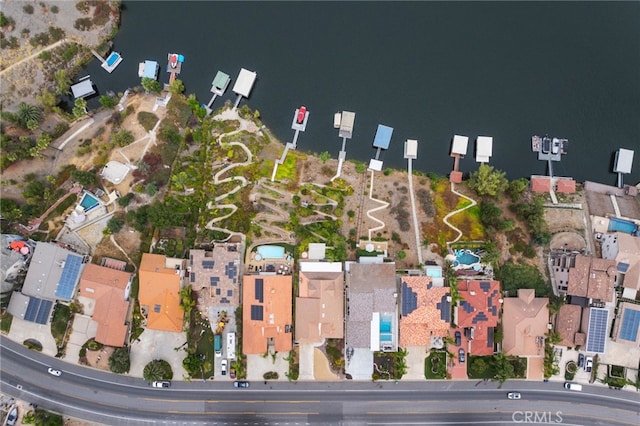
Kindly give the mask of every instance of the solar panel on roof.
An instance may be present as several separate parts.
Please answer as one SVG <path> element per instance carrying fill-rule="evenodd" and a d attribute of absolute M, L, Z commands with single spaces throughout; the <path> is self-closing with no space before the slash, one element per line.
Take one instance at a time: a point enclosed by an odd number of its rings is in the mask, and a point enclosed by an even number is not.
<path fill-rule="evenodd" d="M 262 303 L 264 301 L 263 298 L 263 279 L 256 279 L 255 282 L 255 299 Z"/>
<path fill-rule="evenodd" d="M 73 296 L 76 284 L 77 284 L 82 264 L 82 258 L 73 254 L 69 254 L 66 258 L 60 280 L 55 291 L 55 296 L 60 299 L 66 300 L 70 300 Z"/>
<path fill-rule="evenodd" d="M 491 286 L 490 282 L 486 281 L 483 281 L 479 283 L 480 287 L 485 293 L 489 291 Z"/>
<path fill-rule="evenodd" d="M 26 311 L 25 310 L 24 319 L 27 321 L 33 322 L 35 319 L 40 305 L 41 299 L 34 297 L 30 297 L 29 300 Z"/>
<path fill-rule="evenodd" d="M 599 308 L 590 308 L 589 325 L 587 337 L 586 351 L 589 352 L 600 353 L 604 353 L 607 334 L 607 325 L 609 312 L 607 309 Z"/>
<path fill-rule="evenodd" d="M 212 286 L 216 286 L 220 279 L 219 277 L 210 277 L 210 285 Z"/>
<path fill-rule="evenodd" d="M 221 294 L 221 290 L 220 288 L 216 288 L 216 295 L 220 295 Z"/>
<path fill-rule="evenodd" d="M 41 324 L 46 324 L 48 321 L 53 303 L 52 301 L 42 300 L 37 314 L 35 320 L 36 323 Z"/>
<path fill-rule="evenodd" d="M 637 337 L 638 331 L 640 324 L 640 311 L 632 309 L 626 308 L 624 310 L 621 328 L 620 330 L 619 337 L 620 338 L 628 341 L 635 342 Z"/>
<path fill-rule="evenodd" d="M 617 266 L 617 270 L 622 273 L 626 273 L 629 267 L 629 264 L 623 262 L 619 262 Z"/>
<path fill-rule="evenodd" d="M 191 274 L 190 272 L 190 282 L 193 283 L 195 282 L 196 274 L 192 272 Z"/>
<path fill-rule="evenodd" d="M 202 263 L 202 268 L 205 269 L 213 269 L 215 264 L 215 261 L 211 260 L 203 260 Z"/>
<path fill-rule="evenodd" d="M 406 316 L 417 308 L 417 294 L 405 283 L 407 282 L 402 282 L 402 315 Z"/>
<path fill-rule="evenodd" d="M 451 320 L 451 307 L 450 303 L 447 299 L 449 295 L 450 294 L 447 294 L 443 295 L 440 302 L 436 304 L 437 308 L 440 310 L 441 316 L 441 320 L 448 322 L 452 321 Z"/>
<path fill-rule="evenodd" d="M 263 321 L 263 306 L 255 305 L 251 305 L 251 320 Z"/>
<path fill-rule="evenodd" d="M 474 311 L 474 307 L 468 302 L 464 300 L 460 302 L 460 307 L 461 305 L 466 313 L 470 313 Z"/>
<path fill-rule="evenodd" d="M 190 265 L 194 265 L 193 264 L 194 257 L 191 253 L 190 258 Z"/>
<path fill-rule="evenodd" d="M 229 289 L 228 291 L 227 289 L 227 296 L 229 296 L 229 297 L 233 295 L 233 290 Z"/>

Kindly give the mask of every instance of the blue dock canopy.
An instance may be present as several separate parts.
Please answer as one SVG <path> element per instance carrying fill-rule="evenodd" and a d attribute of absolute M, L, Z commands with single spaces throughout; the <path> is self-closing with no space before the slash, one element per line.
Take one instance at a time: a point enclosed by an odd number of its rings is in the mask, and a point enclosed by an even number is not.
<path fill-rule="evenodd" d="M 394 129 L 390 127 L 383 125 L 379 124 L 377 130 L 374 140 L 373 145 L 374 147 L 384 149 L 388 149 L 392 135 Z"/>

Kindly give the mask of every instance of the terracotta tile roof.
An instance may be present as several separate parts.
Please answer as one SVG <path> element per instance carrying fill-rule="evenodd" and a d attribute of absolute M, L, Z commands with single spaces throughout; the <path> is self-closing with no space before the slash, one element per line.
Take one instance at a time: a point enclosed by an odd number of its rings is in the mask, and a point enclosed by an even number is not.
<path fill-rule="evenodd" d="M 578 254 L 575 259 L 575 266 L 569 270 L 569 274 L 567 294 L 574 296 L 586 297 L 609 302 L 613 302 L 613 294 L 614 282 L 617 274 L 615 261 L 588 257 Z"/>
<path fill-rule="evenodd" d="M 403 347 L 410 346 L 424 346 L 429 345 L 432 337 L 444 337 L 449 334 L 451 305 L 447 299 L 450 295 L 450 289 L 445 287 L 432 287 L 431 278 L 426 276 L 402 276 L 401 281 L 401 293 L 403 309 L 403 313 L 407 310 L 414 309 L 400 317 L 399 345 Z M 415 301 L 415 309 L 412 302 Z"/>
<path fill-rule="evenodd" d="M 463 179 L 463 175 L 462 172 L 458 171 L 452 171 L 450 174 L 450 181 L 454 183 L 461 183 Z"/>
<path fill-rule="evenodd" d="M 343 338 L 344 316 L 344 272 L 301 272 L 299 278 L 299 295 L 296 299 L 295 341 L 306 343 L 321 343 L 324 338 Z"/>
<path fill-rule="evenodd" d="M 562 339 L 559 345 L 566 346 L 574 346 L 576 344 L 576 335 L 579 331 L 580 327 L 582 312 L 582 308 L 577 305 L 563 305 L 560 309 L 556 317 L 556 321 L 555 328 Z"/>
<path fill-rule="evenodd" d="M 531 181 L 531 188 L 533 192 L 549 192 L 551 187 L 551 181 L 549 177 L 532 176 Z"/>
<path fill-rule="evenodd" d="M 262 354 L 267 353 L 269 337 L 273 339 L 273 349 L 278 352 L 289 352 L 292 348 L 292 275 L 244 275 L 243 280 L 243 354 Z"/>
<path fill-rule="evenodd" d="M 576 183 L 573 179 L 565 178 L 558 178 L 556 184 L 556 191 L 560 193 L 575 193 L 576 191 Z"/>
<path fill-rule="evenodd" d="M 178 332 L 182 330 L 184 314 L 180 305 L 179 293 L 181 286 L 181 277 L 178 270 L 166 267 L 167 259 L 164 255 L 144 253 L 142 259 L 139 270 L 139 300 L 141 307 L 146 307 L 147 323 L 147 328 L 164 331 Z"/>
<path fill-rule="evenodd" d="M 474 328 L 474 338 L 471 342 L 471 347 L 470 354 L 477 355 L 491 355 L 494 351 L 493 335 L 494 329 L 497 325 L 501 306 L 500 301 L 501 297 L 500 288 L 500 283 L 497 281 L 458 281 L 458 293 L 463 300 L 455 306 L 457 326 L 461 328 Z"/>
<path fill-rule="evenodd" d="M 86 264 L 80 279 L 80 296 L 92 299 L 96 302 L 92 318 L 98 325 L 95 340 L 107 346 L 121 347 L 124 345 L 128 328 L 126 324 L 129 305 L 128 296 L 132 275 L 129 273 L 92 264 Z"/>
<path fill-rule="evenodd" d="M 240 259 L 240 254 L 236 244 L 216 244 L 211 251 L 199 250 L 190 250 L 190 255 L 189 264 L 190 270 L 188 282 L 194 290 L 208 289 L 212 306 L 238 306 L 240 302 L 240 273 L 239 269 Z"/>
<path fill-rule="evenodd" d="M 548 330 L 547 326 L 549 322 L 548 298 L 536 298 L 534 289 L 518 289 L 518 297 L 504 299 L 503 306 L 502 324 L 504 337 L 502 344 L 503 352 L 508 355 L 529 356 L 544 356 L 544 350 L 543 339 Z"/>

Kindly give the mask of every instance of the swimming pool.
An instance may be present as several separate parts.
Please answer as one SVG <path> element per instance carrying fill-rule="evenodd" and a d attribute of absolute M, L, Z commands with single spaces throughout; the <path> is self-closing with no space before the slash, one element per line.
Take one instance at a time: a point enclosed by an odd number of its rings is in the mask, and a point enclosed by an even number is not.
<path fill-rule="evenodd" d="M 638 226 L 633 222 L 617 218 L 610 218 L 608 230 L 611 232 L 615 232 L 617 231 L 627 233 L 633 235 L 638 235 Z"/>
<path fill-rule="evenodd" d="M 106 60 L 107 65 L 109 66 L 113 66 L 120 57 L 120 55 L 116 52 L 112 52 Z"/>
<path fill-rule="evenodd" d="M 469 266 L 480 262 L 480 258 L 478 255 L 467 249 L 463 249 L 461 250 L 456 250 L 456 260 L 453 261 L 453 267 L 463 265 Z"/>
<path fill-rule="evenodd" d="M 393 338 L 391 327 L 392 325 L 392 317 L 388 315 L 384 315 L 380 317 L 380 324 L 379 328 L 380 334 L 380 342 L 391 342 Z"/>
<path fill-rule="evenodd" d="M 257 251 L 259 255 L 260 255 L 262 259 L 283 259 L 285 252 L 284 247 L 278 246 L 268 245 L 258 246 Z"/>
<path fill-rule="evenodd" d="M 431 268 L 427 267 L 426 270 L 426 275 L 431 278 L 442 278 L 442 270 L 440 267 L 436 268 Z"/>
<path fill-rule="evenodd" d="M 100 203 L 100 201 L 89 193 L 88 192 L 84 192 L 83 196 L 80 202 L 80 206 L 84 209 L 85 212 L 87 212 L 101 204 Z"/>

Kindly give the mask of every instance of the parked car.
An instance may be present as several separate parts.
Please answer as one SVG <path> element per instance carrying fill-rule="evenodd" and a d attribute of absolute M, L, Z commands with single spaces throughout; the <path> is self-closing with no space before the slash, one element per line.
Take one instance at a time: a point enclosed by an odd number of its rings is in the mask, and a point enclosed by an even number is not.
<path fill-rule="evenodd" d="M 297 120 L 296 120 L 298 124 L 302 124 L 304 121 L 306 114 L 306 108 L 305 106 L 301 106 L 298 111 L 297 118 Z"/>
<path fill-rule="evenodd" d="M 49 367 L 47 371 L 48 371 L 49 374 L 53 375 L 58 377 L 61 376 L 62 372 L 60 370 L 54 369 L 51 367 Z"/>
<path fill-rule="evenodd" d="M 228 363 L 227 359 L 223 359 L 221 362 L 221 373 L 222 375 L 226 375 L 227 373 L 227 363 Z"/>
<path fill-rule="evenodd" d="M 587 373 L 590 373 L 592 371 L 593 363 L 593 358 L 591 357 L 587 357 L 586 360 L 585 364 L 584 369 Z"/>
<path fill-rule="evenodd" d="M 460 348 L 458 353 L 459 355 L 459 361 L 460 363 L 464 363 L 465 361 L 465 353 L 464 349 Z"/>
<path fill-rule="evenodd" d="M 249 388 L 249 382 L 245 381 L 235 381 L 234 383 L 234 387 L 239 388 Z"/>
<path fill-rule="evenodd" d="M 583 368 L 584 366 L 585 358 L 584 354 L 580 353 L 579 353 L 578 357 L 578 361 L 577 365 L 579 368 Z"/>
<path fill-rule="evenodd" d="M 456 331 L 455 334 L 455 344 L 456 346 L 460 346 L 461 344 L 461 335 L 460 331 Z"/>
<path fill-rule="evenodd" d="M 578 391 L 582 391 L 582 385 L 580 384 L 569 382 L 565 382 L 564 387 L 568 390 Z"/>
<path fill-rule="evenodd" d="M 507 398 L 511 400 L 520 400 L 521 398 L 521 393 L 517 392 L 510 392 L 507 394 Z"/>
<path fill-rule="evenodd" d="M 171 382 L 169 381 L 154 381 L 153 383 L 152 381 L 152 386 L 156 388 L 169 388 L 171 384 Z"/>
<path fill-rule="evenodd" d="M 236 370 L 233 368 L 231 368 L 230 371 L 230 377 L 231 379 L 235 379 L 236 377 Z"/>

